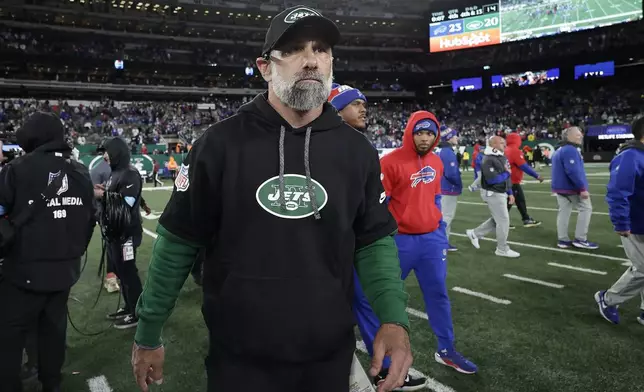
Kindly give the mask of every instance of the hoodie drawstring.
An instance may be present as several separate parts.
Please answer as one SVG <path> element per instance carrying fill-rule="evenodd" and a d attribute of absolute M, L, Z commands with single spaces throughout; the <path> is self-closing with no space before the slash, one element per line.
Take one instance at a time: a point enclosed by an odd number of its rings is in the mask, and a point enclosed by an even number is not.
<path fill-rule="evenodd" d="M 284 192 L 285 192 L 284 176 L 285 164 L 284 147 L 285 131 L 285 127 L 281 126 L 280 132 L 279 149 L 279 162 L 280 166 L 279 175 L 279 203 L 282 210 L 286 210 L 286 205 Z"/>
<path fill-rule="evenodd" d="M 310 141 L 311 134 L 312 128 L 308 127 L 306 132 L 305 143 L 304 160 L 306 179 L 307 185 L 307 189 L 313 207 L 315 219 L 318 220 L 321 218 L 318 207 L 317 202 L 314 186 L 312 182 L 310 171 L 309 153 Z"/>
<path fill-rule="evenodd" d="M 306 179 L 306 188 L 310 198 L 314 212 L 315 219 L 317 220 L 321 219 L 314 186 L 311 177 L 309 157 L 311 132 L 312 132 L 312 128 L 308 127 L 306 131 L 305 141 L 304 160 Z M 279 149 L 280 172 L 279 173 L 279 203 L 282 210 L 286 210 L 284 173 L 285 165 L 284 145 L 285 133 L 286 131 L 284 126 L 281 126 L 280 132 Z"/>

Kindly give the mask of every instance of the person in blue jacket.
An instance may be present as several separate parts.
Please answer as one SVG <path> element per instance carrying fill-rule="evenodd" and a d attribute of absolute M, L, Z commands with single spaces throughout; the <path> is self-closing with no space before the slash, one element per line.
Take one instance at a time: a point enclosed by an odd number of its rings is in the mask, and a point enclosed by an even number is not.
<path fill-rule="evenodd" d="M 619 324 L 618 306 L 639 294 L 641 296 L 640 315 L 637 319 L 640 324 L 644 325 L 644 209 L 640 208 L 644 205 L 644 116 L 634 122 L 632 128 L 634 140 L 626 144 L 612 161 L 610 165 L 610 178 L 607 188 L 606 201 L 609 208 L 609 215 L 615 231 L 619 235 L 626 254 L 632 264 L 614 284 L 610 289 L 599 291 L 595 294 L 595 300 L 599 307 L 600 314 L 608 321 L 614 324 Z"/>
<path fill-rule="evenodd" d="M 573 246 L 582 249 L 598 249 L 598 244 L 588 241 L 587 236 L 592 213 L 592 208 L 583 159 L 580 151 L 584 135 L 579 127 L 571 127 L 564 130 L 562 134 L 562 142 L 552 158 L 552 175 L 551 190 L 556 196 L 558 204 L 557 224 L 558 248 L 569 248 Z M 570 240 L 568 230 L 570 217 L 574 207 L 579 211 L 578 215 L 574 241 Z"/>
<path fill-rule="evenodd" d="M 441 179 L 441 188 L 442 200 L 441 207 L 444 220 L 446 224 L 446 231 L 447 239 L 449 239 L 451 228 L 451 223 L 455 216 L 458 201 L 458 197 L 462 192 L 462 180 L 456 155 L 454 149 L 458 144 L 458 135 L 457 131 L 447 127 L 441 127 L 441 142 L 435 151 L 442 161 L 444 168 L 444 173 Z M 448 246 L 448 251 L 457 251 L 456 247 L 450 243 Z"/>
<path fill-rule="evenodd" d="M 474 182 L 468 186 L 469 192 L 473 192 L 478 190 L 480 186 L 481 180 L 480 172 L 482 163 L 484 156 L 483 152 L 484 152 L 486 147 L 484 142 L 483 144 L 478 144 L 473 147 L 478 148 L 479 152 L 476 157 L 473 163 L 474 165 Z"/>

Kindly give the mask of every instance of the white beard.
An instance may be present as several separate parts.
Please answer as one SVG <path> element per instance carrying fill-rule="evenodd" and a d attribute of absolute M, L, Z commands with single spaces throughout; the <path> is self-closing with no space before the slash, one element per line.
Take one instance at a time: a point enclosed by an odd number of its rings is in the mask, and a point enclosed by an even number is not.
<path fill-rule="evenodd" d="M 327 100 L 330 93 L 333 80 L 333 71 L 323 83 L 296 83 L 300 76 L 296 76 L 288 80 L 283 78 L 277 71 L 275 66 L 271 64 L 271 75 L 272 89 L 275 94 L 283 104 L 293 109 L 300 111 L 309 111 L 322 105 Z"/>

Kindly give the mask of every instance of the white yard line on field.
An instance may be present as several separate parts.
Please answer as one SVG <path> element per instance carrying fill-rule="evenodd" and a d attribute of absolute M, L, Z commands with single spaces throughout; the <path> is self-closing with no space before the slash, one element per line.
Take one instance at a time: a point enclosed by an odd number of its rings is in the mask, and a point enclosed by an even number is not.
<path fill-rule="evenodd" d="M 563 253 L 570 254 L 579 255 L 610 260 L 624 262 L 629 262 L 629 259 L 605 255 L 590 253 L 578 251 L 549 247 L 537 245 L 522 243 L 518 242 L 508 241 L 508 244 L 518 246 Z M 453 232 L 450 235 L 467 238 L 467 235 Z M 478 239 L 492 242 L 496 242 L 496 239 L 486 238 L 480 238 Z"/>
<path fill-rule="evenodd" d="M 476 297 L 484 299 L 499 304 L 507 305 L 511 304 L 511 301 L 505 299 L 501 299 L 490 295 L 474 291 L 465 288 L 457 287 L 453 287 L 452 290 L 457 292 Z"/>
<path fill-rule="evenodd" d="M 113 391 L 109 385 L 105 376 L 101 375 L 102 376 L 95 377 L 87 380 L 88 385 L 91 392 L 111 392 Z"/>
<path fill-rule="evenodd" d="M 536 210 L 547 211 L 557 212 L 559 210 L 555 208 L 536 207 L 532 206 L 528 207 L 532 210 Z M 458 204 L 472 205 L 476 205 L 487 206 L 487 204 L 486 203 L 478 202 L 472 202 L 458 201 Z M 599 212 L 593 211 L 592 215 L 603 215 L 607 216 L 610 214 L 603 212 Z M 577 209 L 572 212 L 578 213 Z"/>
<path fill-rule="evenodd" d="M 143 228 L 143 232 L 149 236 L 155 239 L 159 236 L 158 235 L 152 231 L 145 228 Z"/>
<path fill-rule="evenodd" d="M 525 282 L 536 284 L 549 287 L 561 289 L 565 287 L 564 285 L 557 284 L 539 280 L 528 278 L 510 274 L 503 274 L 502 276 L 506 277 L 507 278 Z"/>
<path fill-rule="evenodd" d="M 407 313 L 408 313 L 416 317 L 426 319 L 424 320 L 428 320 L 428 317 L 426 313 L 416 310 L 412 308 L 406 308 Z"/>
<path fill-rule="evenodd" d="M 552 192 L 550 191 L 540 191 L 528 190 L 524 190 L 524 193 L 526 193 L 543 194 L 552 195 Z M 593 197 L 604 197 L 604 195 L 600 194 L 592 194 L 591 192 L 590 196 Z"/>
<path fill-rule="evenodd" d="M 564 264 L 554 263 L 548 263 L 549 266 L 557 267 L 572 270 L 583 272 L 600 275 L 607 275 L 607 272 L 590 269 L 579 267 Z"/>
<path fill-rule="evenodd" d="M 545 179 L 543 183 L 542 183 L 537 180 L 523 180 L 521 184 L 522 185 L 533 185 L 546 184 L 550 184 L 552 180 L 548 179 Z M 608 184 L 604 183 L 588 183 L 588 185 L 595 186 L 605 186 Z"/>
<path fill-rule="evenodd" d="M 538 184 L 542 184 L 540 181 L 536 180 L 523 180 L 521 183 L 521 185 L 527 185 Z M 544 179 L 543 184 L 547 184 L 551 183 L 551 179 Z"/>
<path fill-rule="evenodd" d="M 161 186 L 159 187 L 143 187 L 142 189 L 145 191 L 156 191 L 167 190 L 171 190 L 175 187 L 171 186 Z"/>
<path fill-rule="evenodd" d="M 432 378 L 413 368 L 409 368 L 409 374 L 417 378 L 426 378 L 427 380 L 425 387 L 436 392 L 457 392 L 449 386 L 447 386 Z M 356 341 L 356 348 L 363 353 L 368 355 L 368 352 L 364 343 L 361 339 L 360 341 Z"/>

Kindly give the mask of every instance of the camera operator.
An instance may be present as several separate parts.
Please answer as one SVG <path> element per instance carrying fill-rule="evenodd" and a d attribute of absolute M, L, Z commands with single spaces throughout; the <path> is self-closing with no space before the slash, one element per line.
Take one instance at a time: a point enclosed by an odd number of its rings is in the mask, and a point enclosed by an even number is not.
<path fill-rule="evenodd" d="M 136 265 L 136 251 L 142 240 L 142 222 L 139 210 L 141 205 L 142 179 L 137 169 L 130 165 L 130 151 L 125 141 L 119 138 L 113 138 L 105 144 L 105 160 L 109 163 L 111 170 L 111 175 L 106 185 L 94 185 L 94 193 L 97 199 L 102 199 L 101 224 L 106 237 L 108 262 L 112 263 L 120 283 L 125 305 L 116 312 L 108 315 L 108 319 L 113 320 L 115 329 L 125 329 L 135 327 L 138 323 L 135 313 L 135 307 L 142 290 L 142 285 Z"/>
<path fill-rule="evenodd" d="M 67 305 L 70 289 L 79 280 L 81 259 L 91 239 L 95 223 L 95 210 L 92 200 L 92 184 L 86 167 L 71 159 L 71 149 L 65 141 L 63 126 L 57 116 L 47 113 L 34 113 L 17 132 L 18 143 L 27 154 L 8 163 L 0 173 L 0 215 L 7 217 L 0 220 L 1 243 L 4 256 L 3 276 L 0 285 L 0 384 L 3 392 L 18 392 L 22 390 L 20 375 L 26 333 L 35 325 L 38 344 L 38 376 L 44 392 L 60 392 L 61 374 L 66 349 Z"/>
<path fill-rule="evenodd" d="M 111 170 L 110 165 L 105 157 L 105 145 L 103 140 L 97 147 L 96 152 L 101 158 L 95 166 L 95 167 L 90 170 L 90 175 L 94 185 L 102 185 L 103 188 L 107 183 L 111 175 Z M 103 286 L 108 293 L 118 292 L 120 289 L 116 275 L 114 266 L 108 254 L 106 256 L 106 274 Z M 100 204 L 97 200 L 97 205 L 100 215 Z"/>

